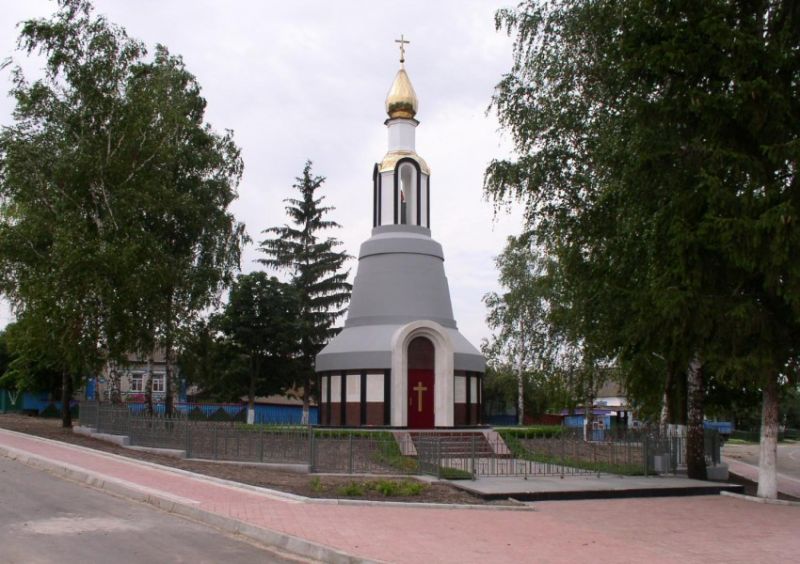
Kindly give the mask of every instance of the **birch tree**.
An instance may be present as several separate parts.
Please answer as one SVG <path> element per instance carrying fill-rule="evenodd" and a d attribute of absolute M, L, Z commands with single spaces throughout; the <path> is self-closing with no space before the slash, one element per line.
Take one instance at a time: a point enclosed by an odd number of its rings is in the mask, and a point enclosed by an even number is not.
<path fill-rule="evenodd" d="M 151 355 L 157 342 L 165 343 L 169 353 L 178 321 L 207 305 L 234 270 L 244 231 L 228 211 L 243 166 L 230 132 L 220 136 L 202 121 L 205 104 L 196 81 L 180 60 L 160 45 L 151 59 L 143 43 L 129 37 L 124 29 L 95 14 L 86 0 L 60 0 L 53 18 L 23 21 L 18 45 L 23 54 L 41 54 L 45 63 L 43 75 L 30 81 L 19 66 L 11 66 L 14 122 L 0 131 L 0 289 L 36 331 L 30 335 L 56 355 L 63 373 L 63 404 L 68 405 L 72 380 L 96 372 L 109 360 L 124 363 L 130 351 Z M 69 412 L 65 410 L 62 424 L 69 426 Z"/>
<path fill-rule="evenodd" d="M 800 100 L 795 89 L 800 77 L 800 28 L 794 2 L 779 0 L 745 3 L 728 0 L 659 3 L 628 0 L 564 0 L 545 3 L 525 2 L 516 9 L 498 11 L 497 24 L 516 36 L 514 65 L 497 87 L 493 105 L 517 146 L 518 159 L 493 162 L 487 171 L 486 190 L 498 203 L 514 197 L 526 203 L 527 228 L 557 257 L 565 286 L 571 290 L 587 340 L 606 354 L 628 362 L 663 355 L 667 366 L 684 367 L 699 379 L 698 357 L 719 378 L 751 379 L 764 393 L 762 475 L 773 475 L 778 395 L 771 392 L 796 350 L 800 312 L 800 265 L 791 258 L 799 249 L 797 164 L 799 154 Z M 766 477 L 758 495 L 774 497 L 776 492 Z M 690 433 L 690 455 L 699 453 L 697 433 Z M 694 420 L 699 422 L 698 405 L 690 405 Z M 703 394 L 694 388 L 690 396 L 699 402 Z"/>

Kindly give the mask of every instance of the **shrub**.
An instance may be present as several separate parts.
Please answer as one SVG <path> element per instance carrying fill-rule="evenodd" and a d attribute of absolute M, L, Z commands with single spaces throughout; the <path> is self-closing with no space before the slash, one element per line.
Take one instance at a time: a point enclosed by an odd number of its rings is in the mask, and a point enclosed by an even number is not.
<path fill-rule="evenodd" d="M 226 422 L 230 422 L 231 418 L 229 414 L 221 407 L 220 407 L 208 417 L 208 421 Z"/>
<path fill-rule="evenodd" d="M 45 409 L 40 412 L 39 416 L 46 418 L 58 418 L 61 414 L 59 409 L 53 403 L 49 403 Z"/>
<path fill-rule="evenodd" d="M 351 497 L 359 497 L 364 495 L 364 485 L 355 482 L 351 482 L 347 484 L 342 486 L 337 489 L 337 493 L 342 496 Z"/>
<path fill-rule="evenodd" d="M 394 480 L 379 480 L 370 484 L 373 490 L 379 493 L 385 497 L 395 497 L 399 496 L 403 497 L 418 496 L 426 488 L 425 484 L 419 482 L 407 480 L 396 481 Z"/>
<path fill-rule="evenodd" d="M 561 426 L 543 426 L 518 427 L 514 428 L 497 428 L 496 431 L 504 438 L 511 437 L 521 439 L 552 438 L 561 437 L 565 429 Z"/>
<path fill-rule="evenodd" d="M 372 458 L 375 462 L 385 464 L 405 473 L 412 473 L 417 471 L 418 467 L 418 462 L 416 458 L 402 455 L 400 448 L 391 433 L 383 432 L 375 433 L 375 438 L 380 440 L 377 450 L 372 453 Z"/>
<path fill-rule="evenodd" d="M 471 473 L 463 470 L 449 467 L 439 467 L 439 477 L 443 479 L 454 480 L 463 480 L 472 479 L 473 477 Z"/>

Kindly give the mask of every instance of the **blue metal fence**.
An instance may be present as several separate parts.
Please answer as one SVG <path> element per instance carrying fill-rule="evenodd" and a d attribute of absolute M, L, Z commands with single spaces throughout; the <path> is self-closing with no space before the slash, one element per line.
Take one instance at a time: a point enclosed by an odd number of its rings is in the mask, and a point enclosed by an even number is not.
<path fill-rule="evenodd" d="M 34 413 L 40 415 L 52 406 L 51 412 L 55 409 L 59 414 L 61 410 L 62 401 L 55 401 L 50 398 L 48 393 L 25 392 L 22 394 L 21 411 L 28 413 Z M 78 400 L 70 400 L 70 407 L 74 408 L 79 404 Z"/>
<path fill-rule="evenodd" d="M 264 424 L 300 424 L 302 420 L 302 406 L 273 405 L 255 404 L 255 423 Z M 247 407 L 246 403 L 204 403 L 176 402 L 174 406 L 176 411 L 187 415 L 195 411 L 200 411 L 207 419 L 221 410 L 230 418 L 240 417 L 244 418 Z M 147 408 L 145 403 L 138 403 L 128 402 L 127 406 L 131 413 L 140 414 L 144 413 Z M 315 406 L 310 406 L 309 411 L 310 424 L 319 424 L 319 409 Z M 153 403 L 153 412 L 160 415 L 164 414 L 164 403 Z"/>
<path fill-rule="evenodd" d="M 302 406 L 270 405 L 255 405 L 255 423 L 270 424 L 299 424 L 302 420 Z M 318 408 L 314 406 L 309 406 L 309 423 L 313 425 L 319 424 L 319 412 Z"/>
<path fill-rule="evenodd" d="M 302 406 L 296 405 L 283 405 L 255 404 L 255 423 L 264 424 L 300 424 L 302 420 Z M 19 400 L 14 405 L 8 398 L 5 390 L 0 390 L 4 395 L 2 405 L 4 411 L 18 409 L 28 413 L 40 415 L 51 406 L 60 413 L 61 407 L 61 402 L 52 400 L 48 393 L 24 392 Z M 246 403 L 208 403 L 176 402 L 174 406 L 176 411 L 187 415 L 193 411 L 198 410 L 207 418 L 222 410 L 229 418 L 244 417 L 247 407 Z M 148 406 L 143 402 L 126 402 L 130 413 L 139 414 L 146 412 Z M 312 405 L 309 409 L 310 424 L 319 425 L 319 408 Z M 153 403 L 153 412 L 162 416 L 165 410 L 164 403 Z M 78 404 L 78 400 L 72 400 L 69 405 L 74 406 Z"/>

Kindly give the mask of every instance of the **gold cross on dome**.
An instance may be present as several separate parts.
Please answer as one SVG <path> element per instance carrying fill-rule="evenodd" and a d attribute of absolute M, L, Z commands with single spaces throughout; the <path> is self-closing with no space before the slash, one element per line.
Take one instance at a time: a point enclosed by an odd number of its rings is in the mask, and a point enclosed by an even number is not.
<path fill-rule="evenodd" d="M 395 42 L 401 44 L 399 45 L 400 49 L 400 62 L 404 64 L 405 58 L 405 46 L 406 44 L 410 44 L 410 41 L 404 39 L 404 35 L 402 33 L 400 39 L 396 39 Z"/>

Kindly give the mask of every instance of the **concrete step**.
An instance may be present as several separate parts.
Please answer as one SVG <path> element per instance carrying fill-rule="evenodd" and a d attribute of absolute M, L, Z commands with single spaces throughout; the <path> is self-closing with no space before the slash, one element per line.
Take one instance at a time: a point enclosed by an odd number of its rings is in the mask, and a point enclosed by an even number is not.
<path fill-rule="evenodd" d="M 495 450 L 487 440 L 484 434 L 479 432 L 438 432 L 434 433 L 418 432 L 409 432 L 418 452 L 421 446 L 425 448 L 426 443 L 435 442 L 437 451 L 442 457 L 460 458 L 473 457 L 489 457 L 496 456 Z"/>

